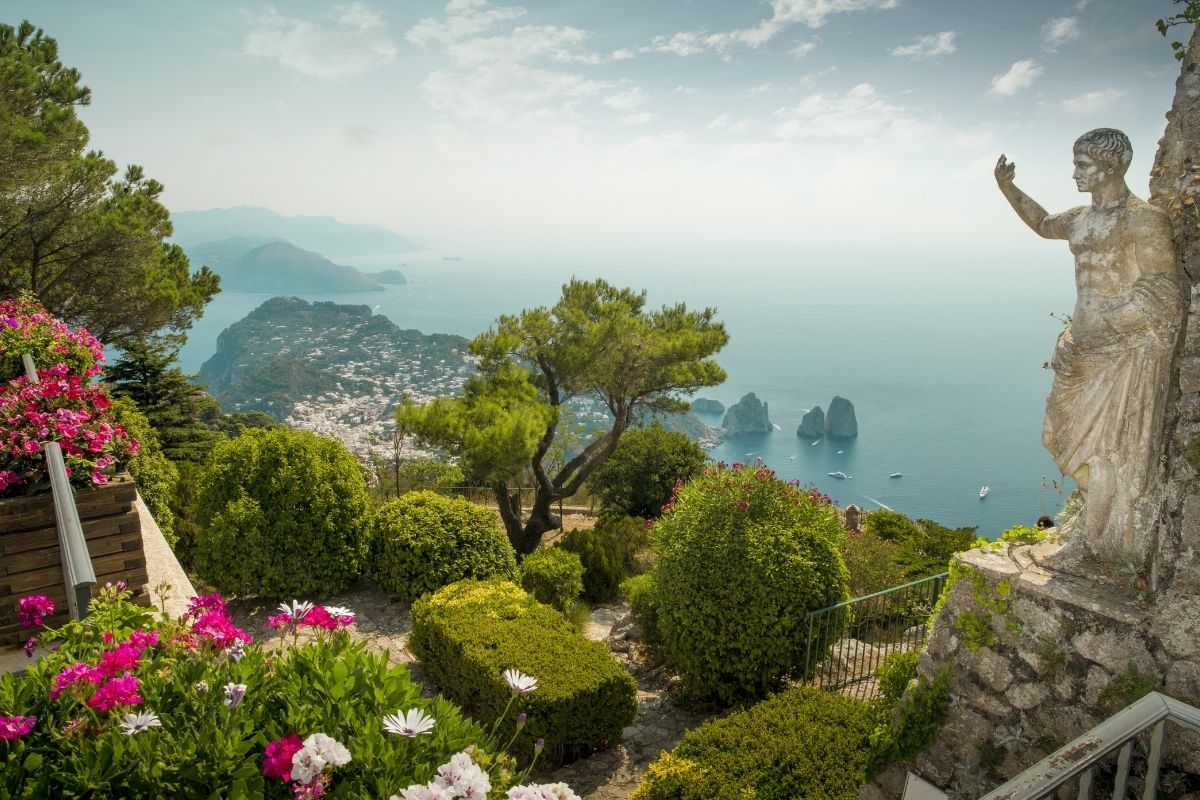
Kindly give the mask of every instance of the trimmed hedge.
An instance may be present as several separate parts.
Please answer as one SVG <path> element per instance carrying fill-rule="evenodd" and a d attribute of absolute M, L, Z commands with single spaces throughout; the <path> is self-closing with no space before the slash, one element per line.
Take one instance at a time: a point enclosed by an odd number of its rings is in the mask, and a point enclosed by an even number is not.
<path fill-rule="evenodd" d="M 557 547 L 541 547 L 525 557 L 520 566 L 521 586 L 540 602 L 550 605 L 564 612 L 577 601 L 583 589 L 584 568 L 577 554 Z"/>
<path fill-rule="evenodd" d="M 560 612 L 538 602 L 514 584 L 498 579 L 458 582 L 422 598 L 412 605 L 413 630 L 407 642 L 425 671 L 442 690 L 486 726 L 501 717 L 513 695 L 501 673 L 511 667 L 538 680 L 537 690 L 517 696 L 513 707 L 500 724 L 500 741 L 507 741 L 514 733 L 517 712 L 527 713 L 529 722 L 513 747 L 514 755 L 528 762 L 533 741 L 543 737 L 546 747 L 538 763 L 560 764 L 615 743 L 636 714 L 636 683 L 630 674 L 618 664 L 603 644 L 585 639 Z"/>
<path fill-rule="evenodd" d="M 406 602 L 451 583 L 468 578 L 484 579 L 494 577 L 516 580 L 518 575 L 513 548 L 498 519 L 492 511 L 461 498 L 447 497 L 431 491 L 419 491 L 406 494 L 378 508 L 367 523 L 372 544 L 371 573 L 381 587 Z"/>
<path fill-rule="evenodd" d="M 653 763 L 629 800 L 854 800 L 865 779 L 873 717 L 869 704 L 810 687 L 797 687 L 773 697 L 749 709 L 703 725 L 685 734 L 680 744 Z"/>

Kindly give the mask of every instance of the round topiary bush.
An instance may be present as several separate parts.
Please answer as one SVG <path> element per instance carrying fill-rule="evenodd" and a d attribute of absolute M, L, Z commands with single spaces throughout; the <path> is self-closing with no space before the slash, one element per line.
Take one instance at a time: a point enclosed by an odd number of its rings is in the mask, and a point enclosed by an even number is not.
<path fill-rule="evenodd" d="M 539 601 L 565 612 L 576 601 L 583 590 L 584 567 L 577 554 L 557 547 L 541 547 L 525 557 L 520 566 L 521 586 Z"/>
<path fill-rule="evenodd" d="M 700 474 L 708 458 L 704 449 L 685 434 L 663 429 L 657 419 L 650 426 L 626 431 L 613 452 L 588 478 L 590 490 L 600 497 L 605 508 L 640 517 L 656 517 L 671 497 L 672 488 L 677 481 L 686 481 Z"/>
<path fill-rule="evenodd" d="M 459 580 L 501 577 L 516 582 L 518 574 L 514 550 L 497 517 L 492 511 L 460 498 L 447 497 L 427 490 L 406 494 L 380 507 L 369 523 L 373 551 L 373 575 L 381 587 L 407 602 Z"/>
<path fill-rule="evenodd" d="M 845 537 L 833 506 L 794 485 L 778 481 L 769 468 L 735 465 L 730 469 L 722 465 L 708 468 L 702 476 L 681 487 L 654 528 L 660 559 L 654 574 L 660 602 L 658 622 L 666 658 L 678 668 L 686 684 L 699 694 L 728 703 L 760 698 L 777 689 L 785 678 L 806 674 L 824 654 L 839 632 L 823 625 L 819 640 L 809 643 L 806 613 L 848 598 L 847 573 L 837 548 Z"/>
<path fill-rule="evenodd" d="M 583 581 L 583 596 L 589 603 L 600 603 L 608 601 L 616 597 L 621 582 L 626 576 L 622 553 L 619 528 L 598 527 L 594 529 L 572 530 L 565 535 L 560 545 L 564 549 L 577 554 L 584 568 Z"/>
<path fill-rule="evenodd" d="M 196 505 L 197 524 L 194 563 L 199 576 L 224 593 L 288 597 L 321 596 L 348 588 L 360 574 L 368 543 L 365 520 L 368 504 L 366 484 L 358 461 L 339 441 L 279 426 L 271 429 L 250 429 L 214 448 L 200 474 Z"/>

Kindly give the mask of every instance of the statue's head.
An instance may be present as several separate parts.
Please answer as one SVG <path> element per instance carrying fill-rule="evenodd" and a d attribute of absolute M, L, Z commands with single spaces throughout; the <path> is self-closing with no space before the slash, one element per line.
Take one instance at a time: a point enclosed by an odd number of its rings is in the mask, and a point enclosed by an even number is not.
<path fill-rule="evenodd" d="M 1081 135 L 1074 143 L 1073 150 L 1074 154 L 1085 154 L 1097 163 L 1108 174 L 1119 177 L 1124 176 L 1132 160 L 1132 146 L 1126 134 L 1119 130 L 1110 128 L 1098 128 Z"/>

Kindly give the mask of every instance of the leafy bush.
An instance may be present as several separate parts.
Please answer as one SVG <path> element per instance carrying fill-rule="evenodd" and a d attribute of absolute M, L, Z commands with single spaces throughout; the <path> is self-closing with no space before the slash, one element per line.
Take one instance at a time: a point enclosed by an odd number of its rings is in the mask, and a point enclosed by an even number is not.
<path fill-rule="evenodd" d="M 139 444 L 139 449 L 130 460 L 127 468 L 141 496 L 167 542 L 173 547 L 178 542 L 174 532 L 175 515 L 171 507 L 179 480 L 179 470 L 162 452 L 157 436 L 149 422 L 132 401 L 126 398 L 116 398 L 113 402 L 113 411 L 118 422 Z"/>
<path fill-rule="evenodd" d="M 684 486 L 654 528 L 660 559 L 654 573 L 660 597 L 659 622 L 666 658 L 678 668 L 688 687 L 727 703 L 759 698 L 776 689 L 784 679 L 808 673 L 841 631 L 824 626 L 815 641 L 809 642 L 806 612 L 847 599 L 847 572 L 837 549 L 845 535 L 833 507 L 790 484 L 777 480 L 766 467 L 718 466 Z"/>
<path fill-rule="evenodd" d="M 307 432 L 283 428 L 247 430 L 234 439 L 216 445 L 200 475 L 196 514 L 199 527 L 194 553 L 197 574 L 222 592 L 276 597 L 330 594 L 348 588 L 359 576 L 367 550 L 365 516 L 367 509 L 366 485 L 357 461 L 340 442 Z"/>
<path fill-rule="evenodd" d="M 868 737 L 873 722 L 868 704 L 810 687 L 798 687 L 773 697 L 748 709 L 700 726 L 686 733 L 677 748 L 653 762 L 631 800 L 854 800 L 865 777 Z"/>
<path fill-rule="evenodd" d="M 656 558 L 652 550 L 652 538 L 645 518 L 634 516 L 629 516 L 622 513 L 609 511 L 601 513 L 598 517 L 594 529 L 601 531 L 606 535 L 616 540 L 624 570 L 628 574 L 641 574 Z"/>
<path fill-rule="evenodd" d="M 896 562 L 904 569 L 906 580 L 913 580 L 946 571 L 950 558 L 956 553 L 970 549 L 978 545 L 975 527 L 947 528 L 932 520 L 921 519 L 914 522 L 904 515 L 889 509 L 879 509 L 864 516 L 863 527 L 865 532 L 886 541 L 895 543 L 902 549 Z"/>
<path fill-rule="evenodd" d="M 278 741 L 323 733 L 348 749 L 349 763 L 321 771 L 327 798 L 387 797 L 412 784 L 426 782 L 450 756 L 473 744 L 476 760 L 492 767 L 494 785 L 507 786 L 513 778 L 513 761 L 499 752 L 482 729 L 444 698 L 425 699 L 404 666 L 389 665 L 386 654 L 370 653 L 341 630 L 346 620 L 321 625 L 291 648 L 261 647 L 232 624 L 218 595 L 193 600 L 193 611 L 178 621 L 161 619 L 110 590 L 93 602 L 91 616 L 40 636 L 41 644 L 62 646 L 31 663 L 24 675 L 0 676 L 0 725 L 19 717 L 18 730 L 30 725 L 29 732 L 0 744 L 0 797 L 105 797 L 144 800 L 167 797 L 293 798 L 297 796 L 283 780 L 263 774 Z M 413 709 L 434 719 L 430 732 L 410 738 L 385 732 L 383 717 Z M 315 609 L 300 617 L 302 625 L 317 626 Z"/>
<path fill-rule="evenodd" d="M 899 700 L 910 683 L 917 675 L 918 652 L 913 651 L 893 653 L 886 658 L 877 670 L 878 686 L 885 699 L 894 703 Z"/>
<path fill-rule="evenodd" d="M 591 530 L 575 530 L 568 532 L 559 545 L 562 549 L 577 554 L 584 568 L 583 581 L 583 596 L 589 603 L 600 603 L 613 599 L 617 594 L 620 583 L 626 577 L 619 527 L 607 528 L 598 527 Z"/>
<path fill-rule="evenodd" d="M 537 690 L 518 696 L 514 708 L 529 715 L 525 730 L 531 739 L 543 738 L 546 746 L 541 758 L 554 765 L 619 741 L 622 729 L 631 723 L 636 711 L 636 684 L 603 644 L 583 638 L 560 612 L 538 602 L 515 585 L 499 579 L 484 581 L 461 581 L 415 601 L 412 607 L 413 629 L 408 641 L 426 673 L 444 692 L 486 724 L 501 718 L 513 694 L 500 673 L 511 668 L 538 679 Z M 498 726 L 503 741 L 515 732 L 515 724 L 506 717 Z M 528 758 L 531 752 L 526 741 L 517 742 L 516 755 Z"/>
<path fill-rule="evenodd" d="M 1047 536 L 1049 532 L 1025 526 L 1017 525 L 1004 531 L 997 541 L 1004 543 L 1036 543 L 1044 540 Z"/>
<path fill-rule="evenodd" d="M 518 575 L 514 551 L 497 517 L 492 511 L 459 498 L 446 497 L 430 491 L 420 491 L 407 494 L 380 507 L 370 518 L 369 528 L 372 545 L 372 573 L 379 585 L 406 602 L 464 578 L 487 578 L 495 576 L 516 580 Z"/>
<path fill-rule="evenodd" d="M 644 640 L 648 643 L 658 643 L 661 638 L 658 625 L 658 619 L 660 600 L 653 574 L 649 573 L 627 579 L 620 586 L 620 593 L 629 603 L 633 616 L 642 629 Z"/>
<path fill-rule="evenodd" d="M 907 583 L 908 578 L 904 563 L 904 547 L 896 542 L 882 539 L 876 534 L 869 531 L 858 533 L 850 532 L 847 537 L 847 543 L 840 549 L 849 574 L 849 589 L 852 597 L 860 597 Z"/>
<path fill-rule="evenodd" d="M 600 497 L 606 508 L 616 509 L 626 514 L 646 518 L 657 517 L 671 498 L 672 490 L 677 481 L 685 482 L 700 474 L 707 460 L 705 450 L 683 433 L 665 431 L 657 421 L 648 427 L 626 431 L 613 452 L 591 475 L 588 482 L 590 490 Z"/>
<path fill-rule="evenodd" d="M 420 490 L 444 490 L 465 485 L 466 477 L 461 467 L 432 458 L 421 458 L 402 462 L 395 470 L 394 474 L 399 476 L 399 493 Z"/>
<path fill-rule="evenodd" d="M 557 547 L 542 547 L 525 557 L 520 566 L 521 586 L 540 602 L 550 605 L 562 611 L 568 610 L 578 599 L 583 589 L 584 568 L 577 554 Z"/>
<path fill-rule="evenodd" d="M 73 331 L 61 320 L 51 315 L 31 293 L 24 293 L 19 297 L 0 301 L 0 385 L 25 374 L 21 357 L 26 352 L 34 359 L 36 370 L 48 369 L 58 364 L 64 365 L 68 373 L 90 378 L 101 370 L 97 362 L 104 362 L 103 345 L 82 327 Z"/>

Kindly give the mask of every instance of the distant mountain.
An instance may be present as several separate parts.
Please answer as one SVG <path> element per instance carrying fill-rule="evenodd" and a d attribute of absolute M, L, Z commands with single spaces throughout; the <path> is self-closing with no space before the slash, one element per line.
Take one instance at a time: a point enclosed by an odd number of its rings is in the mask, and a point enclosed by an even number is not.
<path fill-rule="evenodd" d="M 325 292 L 382 290 L 382 285 L 353 267 L 335 264 L 318 253 L 307 251 L 285 241 L 275 241 L 253 246 L 259 239 L 242 237 L 203 244 L 186 250 L 195 267 L 206 263 L 221 277 L 223 289 L 233 291 L 274 293 L 281 292 Z"/>
<path fill-rule="evenodd" d="M 338 259 L 382 255 L 423 250 L 427 245 L 422 241 L 379 226 L 342 223 L 330 216 L 285 216 L 264 207 L 238 206 L 234 208 L 173 212 L 171 218 L 174 230 L 172 239 L 186 248 L 203 243 L 245 237 L 269 240 L 286 240 L 303 249 L 319 252 Z"/>
<path fill-rule="evenodd" d="M 376 272 L 366 273 L 369 277 L 382 284 L 399 285 L 403 285 L 407 284 L 407 280 L 403 273 L 397 269 L 389 269 Z"/>

